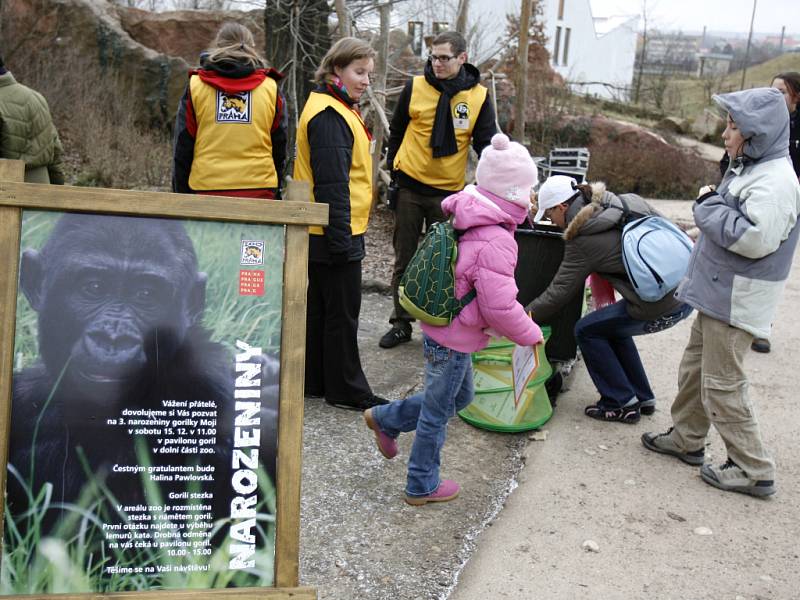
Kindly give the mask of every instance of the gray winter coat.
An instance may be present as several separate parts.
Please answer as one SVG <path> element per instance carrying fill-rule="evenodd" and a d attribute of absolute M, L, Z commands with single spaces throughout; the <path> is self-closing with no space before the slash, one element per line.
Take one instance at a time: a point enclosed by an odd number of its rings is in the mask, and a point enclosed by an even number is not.
<path fill-rule="evenodd" d="M 796 225 L 800 206 L 800 186 L 788 157 L 789 115 L 784 99 L 778 89 L 758 88 L 713 97 L 716 103 L 729 113 L 746 140 L 743 157 L 733 161 L 716 192 L 700 197 L 694 206 L 694 219 L 702 234 L 694 248 L 686 275 L 678 287 L 676 296 L 701 312 L 749 332 L 758 337 L 767 337 L 790 269 L 800 230 Z"/>
<path fill-rule="evenodd" d="M 580 292 L 588 275 L 595 272 L 609 281 L 628 303 L 628 314 L 634 319 L 648 321 L 676 311 L 681 304 L 670 293 L 657 302 L 645 302 L 637 295 L 626 273 L 622 259 L 621 236 L 622 204 L 619 197 L 607 191 L 603 183 L 594 183 L 592 187 L 592 202 L 583 205 L 580 198 L 571 206 L 567 216 L 568 225 L 564 233 L 565 245 L 564 257 L 554 278 L 546 290 L 526 307 L 537 322 L 546 324 L 576 294 Z M 623 194 L 624 198 L 632 212 L 645 215 L 660 214 L 636 194 Z"/>

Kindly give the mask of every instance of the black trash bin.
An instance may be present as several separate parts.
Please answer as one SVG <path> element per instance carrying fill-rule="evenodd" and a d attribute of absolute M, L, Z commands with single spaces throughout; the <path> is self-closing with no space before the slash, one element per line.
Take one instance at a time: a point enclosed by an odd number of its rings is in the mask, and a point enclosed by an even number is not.
<path fill-rule="evenodd" d="M 519 290 L 518 301 L 524 306 L 544 292 L 557 272 L 563 257 L 564 243 L 561 230 L 556 227 L 537 223 L 531 228 L 518 228 L 515 235 L 519 250 L 515 279 Z M 546 356 L 551 363 L 567 362 L 576 358 L 577 344 L 574 335 L 574 327 L 582 312 L 584 295 L 582 285 L 580 291 L 568 300 L 559 312 L 547 322 L 536 321 L 541 325 L 550 325 L 552 333 L 546 345 Z"/>

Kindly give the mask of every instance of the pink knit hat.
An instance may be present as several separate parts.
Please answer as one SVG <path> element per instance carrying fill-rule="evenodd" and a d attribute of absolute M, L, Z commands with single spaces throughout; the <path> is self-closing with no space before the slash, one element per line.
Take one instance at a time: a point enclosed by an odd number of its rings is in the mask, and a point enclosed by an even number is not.
<path fill-rule="evenodd" d="M 537 168 L 526 148 L 517 142 L 512 142 L 505 134 L 499 133 L 492 136 L 491 145 L 483 149 L 477 168 L 476 175 L 477 184 L 488 191 L 508 201 L 526 208 L 530 206 L 530 197 L 531 189 L 536 185 L 538 178 Z"/>

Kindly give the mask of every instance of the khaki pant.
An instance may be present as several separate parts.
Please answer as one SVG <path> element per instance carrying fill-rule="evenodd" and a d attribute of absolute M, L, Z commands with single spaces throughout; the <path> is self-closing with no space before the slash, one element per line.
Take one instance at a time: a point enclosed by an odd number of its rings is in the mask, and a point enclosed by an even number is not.
<path fill-rule="evenodd" d="M 671 409 L 674 427 L 670 437 L 684 452 L 703 449 L 708 428 L 713 424 L 724 441 L 729 457 L 754 480 L 774 480 L 774 463 L 764 447 L 755 410 L 748 394 L 748 382 L 742 365 L 753 338 L 751 334 L 699 312 L 692 326 L 689 341 L 683 355 L 679 370 L 679 389 Z"/>
<path fill-rule="evenodd" d="M 39 166 L 41 167 L 26 168 L 24 181 L 27 183 L 38 183 L 49 184 L 50 182 L 48 169 L 44 166 Z"/>
<path fill-rule="evenodd" d="M 451 194 L 447 193 L 436 196 L 427 196 L 401 186 L 398 193 L 398 200 L 395 212 L 395 223 L 393 237 L 393 244 L 395 259 L 394 268 L 391 282 L 394 304 L 394 311 L 389 319 L 392 324 L 402 322 L 409 324 L 415 319 L 399 304 L 398 287 L 407 266 L 417 249 L 423 227 L 426 233 L 433 223 L 446 220 L 441 208 L 441 201 Z"/>

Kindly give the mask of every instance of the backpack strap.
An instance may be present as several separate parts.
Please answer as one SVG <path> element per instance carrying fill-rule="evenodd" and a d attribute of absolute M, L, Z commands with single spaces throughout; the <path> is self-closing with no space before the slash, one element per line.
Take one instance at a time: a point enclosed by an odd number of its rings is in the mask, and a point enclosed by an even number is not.
<path fill-rule="evenodd" d="M 621 196 L 617 196 L 621 203 L 621 207 L 611 204 L 610 201 L 605 201 L 600 204 L 604 209 L 613 208 L 622 212 L 622 216 L 618 225 L 621 230 L 623 228 L 632 221 L 643 217 L 650 216 L 646 214 L 631 210 L 627 201 Z"/>

